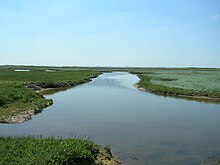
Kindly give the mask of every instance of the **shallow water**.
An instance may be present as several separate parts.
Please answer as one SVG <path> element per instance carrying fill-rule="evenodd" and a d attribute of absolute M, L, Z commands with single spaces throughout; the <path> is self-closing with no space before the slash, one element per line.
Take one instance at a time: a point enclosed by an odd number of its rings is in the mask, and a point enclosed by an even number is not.
<path fill-rule="evenodd" d="M 18 69 L 13 71 L 17 72 L 29 72 L 31 70 L 25 69 Z"/>
<path fill-rule="evenodd" d="M 119 158 L 123 163 L 130 165 L 134 164 L 165 165 L 174 165 L 190 164 L 194 165 L 212 161 L 220 158 L 220 105 L 216 104 L 209 104 L 167 97 L 157 96 L 137 89 L 132 85 L 140 80 L 134 75 L 116 72 L 118 73 L 105 73 L 92 81 L 72 89 L 47 96 L 54 100 L 54 105 L 45 109 L 42 113 L 35 116 L 30 121 L 20 124 L 4 125 L 0 123 L 0 135 L 37 135 L 41 134 L 51 136 L 50 135 L 68 137 L 70 132 L 78 136 L 88 136 L 97 143 L 103 145 L 110 144 L 115 156 Z"/>

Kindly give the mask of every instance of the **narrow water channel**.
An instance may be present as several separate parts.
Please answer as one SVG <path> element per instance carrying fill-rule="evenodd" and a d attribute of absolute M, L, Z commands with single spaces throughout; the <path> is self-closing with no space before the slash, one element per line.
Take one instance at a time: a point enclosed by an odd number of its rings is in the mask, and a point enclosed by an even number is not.
<path fill-rule="evenodd" d="M 30 121 L 20 124 L 14 124 L 10 125 L 0 124 L 0 136 L 7 135 L 13 136 L 16 135 L 37 135 L 58 136 L 67 137 L 71 133 L 77 136 L 88 136 L 97 143 L 103 145 L 110 144 L 115 156 L 119 158 L 124 164 L 131 165 L 135 164 L 146 165 L 186 165 L 197 165 L 220 158 L 220 105 L 203 103 L 198 102 L 159 96 L 138 90 L 132 85 L 139 81 L 137 76 L 126 73 L 114 72 L 116 73 L 104 73 L 97 78 L 90 82 L 68 90 L 47 96 L 54 100 L 54 105 L 45 109 L 42 113 L 35 116 Z"/>

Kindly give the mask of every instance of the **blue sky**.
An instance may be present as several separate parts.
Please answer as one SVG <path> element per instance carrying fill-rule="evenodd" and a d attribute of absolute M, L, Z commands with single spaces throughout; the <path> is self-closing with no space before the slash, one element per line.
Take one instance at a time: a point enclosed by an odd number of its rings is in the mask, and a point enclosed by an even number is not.
<path fill-rule="evenodd" d="M 12 0 L 0 0 L 0 64 L 51 65 L 103 66 L 121 66 L 164 67 L 187 66 L 210 67 L 220 67 L 220 0 L 116 0 Z"/>

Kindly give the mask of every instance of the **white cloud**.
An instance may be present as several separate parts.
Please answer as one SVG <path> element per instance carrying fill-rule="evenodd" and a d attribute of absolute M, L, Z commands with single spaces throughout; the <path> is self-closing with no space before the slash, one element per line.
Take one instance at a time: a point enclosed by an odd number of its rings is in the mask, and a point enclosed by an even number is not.
<path fill-rule="evenodd" d="M 220 19 L 220 14 L 216 14 L 214 16 L 213 14 L 210 18 L 213 20 L 217 20 Z"/>

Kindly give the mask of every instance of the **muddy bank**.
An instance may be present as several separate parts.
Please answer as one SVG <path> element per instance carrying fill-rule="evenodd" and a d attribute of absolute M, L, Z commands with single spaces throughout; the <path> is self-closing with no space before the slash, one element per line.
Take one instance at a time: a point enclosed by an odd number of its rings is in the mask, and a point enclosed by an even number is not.
<path fill-rule="evenodd" d="M 95 164 L 98 165 L 120 165 L 122 164 L 119 160 L 115 159 L 111 152 L 112 151 L 108 151 L 104 149 L 100 149 L 98 155 L 97 153 L 97 157 L 95 159 Z"/>
<path fill-rule="evenodd" d="M 32 108 L 26 107 L 26 110 L 25 108 L 20 111 L 15 113 L 16 114 L 10 115 L 6 115 L 1 117 L 0 122 L 1 123 L 9 124 L 22 123 L 31 119 L 33 114 L 34 115 L 41 113 L 43 110 L 45 108 L 53 104 L 53 101 L 51 99 L 47 99 L 44 103 L 42 103 L 35 108 Z"/>

